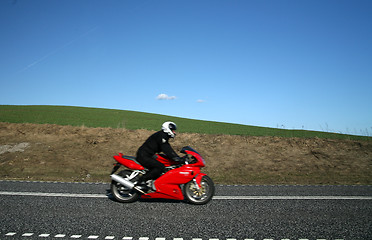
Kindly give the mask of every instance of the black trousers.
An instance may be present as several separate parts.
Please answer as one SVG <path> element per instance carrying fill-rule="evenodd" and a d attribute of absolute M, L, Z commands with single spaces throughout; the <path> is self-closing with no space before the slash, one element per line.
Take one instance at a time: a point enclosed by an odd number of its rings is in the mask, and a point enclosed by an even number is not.
<path fill-rule="evenodd" d="M 165 171 L 165 166 L 150 155 L 143 151 L 139 150 L 137 153 L 137 157 L 136 160 L 143 166 L 148 169 L 150 170 L 138 180 L 146 182 L 147 180 L 156 179 Z"/>

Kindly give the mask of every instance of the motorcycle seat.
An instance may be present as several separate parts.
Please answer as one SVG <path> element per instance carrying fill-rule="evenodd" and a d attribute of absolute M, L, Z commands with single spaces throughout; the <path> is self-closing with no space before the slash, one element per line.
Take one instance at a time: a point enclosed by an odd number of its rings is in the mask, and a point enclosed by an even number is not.
<path fill-rule="evenodd" d="M 124 155 L 122 155 L 122 158 L 129 159 L 129 160 L 136 161 L 136 157 L 132 156 Z"/>
<path fill-rule="evenodd" d="M 122 159 L 123 158 L 134 161 L 136 163 L 140 165 L 141 165 L 137 160 L 136 162 L 136 157 L 132 156 L 124 155 L 122 155 Z"/>

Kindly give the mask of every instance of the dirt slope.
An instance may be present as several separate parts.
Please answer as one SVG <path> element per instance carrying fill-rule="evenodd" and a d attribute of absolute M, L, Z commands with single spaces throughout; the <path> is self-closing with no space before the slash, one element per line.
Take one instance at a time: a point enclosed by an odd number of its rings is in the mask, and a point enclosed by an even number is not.
<path fill-rule="evenodd" d="M 171 143 L 175 150 L 179 151 L 182 146 L 190 145 L 200 152 L 207 162 L 207 167 L 203 170 L 210 175 L 216 183 L 233 184 L 372 184 L 372 142 L 366 141 L 333 140 L 323 139 L 311 139 L 214 135 L 180 133 Z M 153 131 L 145 130 L 135 130 L 103 128 L 92 128 L 50 125 L 0 123 L 0 179 L 60 180 L 65 181 L 109 181 L 109 174 L 114 162 L 112 156 L 120 152 L 130 155 L 135 155 L 137 149 Z"/>

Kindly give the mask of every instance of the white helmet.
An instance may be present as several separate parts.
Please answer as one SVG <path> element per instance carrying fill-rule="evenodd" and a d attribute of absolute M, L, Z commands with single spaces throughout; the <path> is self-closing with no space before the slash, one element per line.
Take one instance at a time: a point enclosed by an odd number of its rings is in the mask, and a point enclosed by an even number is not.
<path fill-rule="evenodd" d="M 171 138 L 174 138 L 176 134 L 175 131 L 176 129 L 177 131 L 177 127 L 175 123 L 173 122 L 167 121 L 162 124 L 162 130 L 169 135 L 170 135 Z"/>

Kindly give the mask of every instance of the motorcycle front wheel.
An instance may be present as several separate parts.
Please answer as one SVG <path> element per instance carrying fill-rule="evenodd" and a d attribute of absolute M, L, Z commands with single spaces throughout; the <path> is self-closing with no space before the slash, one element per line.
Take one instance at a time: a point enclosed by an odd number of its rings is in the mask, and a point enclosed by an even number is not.
<path fill-rule="evenodd" d="M 206 175 L 202 177 L 201 183 L 201 187 L 199 188 L 195 182 L 191 181 L 185 184 L 184 187 L 184 192 L 185 198 L 189 203 L 200 205 L 208 203 L 212 198 L 215 190 L 214 183 L 211 178 Z"/>
<path fill-rule="evenodd" d="M 111 188 L 111 193 L 115 199 L 117 201 L 123 203 L 129 203 L 137 201 L 140 196 L 140 195 L 136 190 L 132 189 L 130 189 L 117 182 L 112 180 L 110 190 Z M 133 173 L 129 170 L 124 170 L 120 172 L 117 174 L 125 179 L 130 180 L 133 180 L 128 177 Z"/>

